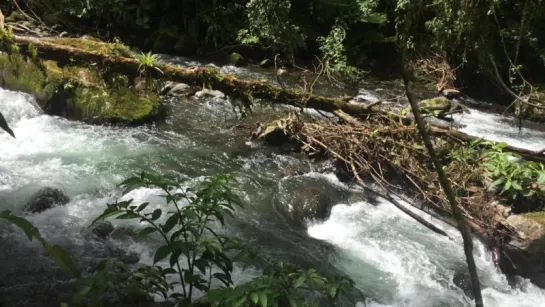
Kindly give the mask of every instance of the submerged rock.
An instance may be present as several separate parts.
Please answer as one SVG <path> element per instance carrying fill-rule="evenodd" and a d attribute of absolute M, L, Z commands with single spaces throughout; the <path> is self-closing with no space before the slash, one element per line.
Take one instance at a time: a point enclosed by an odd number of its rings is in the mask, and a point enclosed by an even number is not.
<path fill-rule="evenodd" d="M 539 214 L 530 214 L 528 215 L 511 215 L 507 218 L 507 222 L 519 233 L 520 239 L 509 242 L 504 248 L 501 256 L 499 262 L 500 267 L 505 274 L 516 276 L 520 276 L 530 279 L 533 283 L 542 288 L 545 288 L 545 224 L 541 222 Z"/>
<path fill-rule="evenodd" d="M 471 278 L 469 273 L 467 272 L 456 272 L 453 277 L 453 283 L 463 291 L 465 295 L 474 300 L 474 296 L 472 286 Z"/>
<path fill-rule="evenodd" d="M 54 188 L 47 187 L 40 190 L 31 196 L 30 199 L 24 207 L 26 212 L 33 213 L 40 213 L 59 205 L 65 205 L 71 200 L 68 196 L 58 189 Z"/>
<path fill-rule="evenodd" d="M 319 189 L 310 187 L 312 188 L 301 188 L 294 191 L 293 196 L 289 204 L 289 214 L 291 219 L 297 224 L 303 226 L 307 220 L 317 220 L 319 221 L 324 220 L 329 216 L 332 206 L 332 202 L 328 195 Z"/>
<path fill-rule="evenodd" d="M 100 239 L 105 239 L 111 234 L 114 232 L 114 227 L 112 223 L 108 221 L 99 221 L 92 226 L 92 230 L 91 231 L 93 235 Z"/>

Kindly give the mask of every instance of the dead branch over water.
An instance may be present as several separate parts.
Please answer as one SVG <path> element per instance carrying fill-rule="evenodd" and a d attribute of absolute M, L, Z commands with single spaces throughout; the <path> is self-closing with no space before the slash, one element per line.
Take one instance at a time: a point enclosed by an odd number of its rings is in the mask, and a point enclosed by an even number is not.
<path fill-rule="evenodd" d="M 382 115 L 376 114 L 367 118 L 365 122 L 343 124 L 331 121 L 325 122 L 304 122 L 299 117 L 291 116 L 284 127 L 287 134 L 292 136 L 303 144 L 303 151 L 310 155 L 326 155 L 341 161 L 347 172 L 351 173 L 353 179 L 363 185 L 371 182 L 377 184 L 385 193 L 378 195 L 390 201 L 395 198 L 382 196 L 391 193 L 406 196 L 412 204 L 421 203 L 443 214 L 450 216 L 452 212 L 435 173 L 429 156 L 423 147 L 419 146 L 421 139 L 415 126 L 406 126 Z M 491 205 L 497 198 L 486 193 L 486 184 L 485 171 L 478 166 L 458 163 L 457 161 L 447 161 L 446 154 L 452 149 L 465 143 L 464 141 L 435 134 L 431 137 L 445 163 L 447 175 L 454 184 L 454 189 L 459 201 L 462 213 L 466 219 L 471 222 L 472 229 L 484 236 L 491 236 L 495 230 L 494 211 Z M 399 203 L 393 204 L 400 207 Z M 434 231 L 439 232 L 425 225 Z"/>

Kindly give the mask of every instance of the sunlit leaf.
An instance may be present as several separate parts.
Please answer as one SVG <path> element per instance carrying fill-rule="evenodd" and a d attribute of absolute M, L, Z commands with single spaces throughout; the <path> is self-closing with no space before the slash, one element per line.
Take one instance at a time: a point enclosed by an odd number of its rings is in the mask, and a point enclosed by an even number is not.
<path fill-rule="evenodd" d="M 251 299 L 254 304 L 257 304 L 259 300 L 258 294 L 256 293 L 251 293 Z"/>
<path fill-rule="evenodd" d="M 259 300 L 262 306 L 263 307 L 267 307 L 268 303 L 268 298 L 266 294 L 267 293 L 261 292 L 259 294 Z"/>

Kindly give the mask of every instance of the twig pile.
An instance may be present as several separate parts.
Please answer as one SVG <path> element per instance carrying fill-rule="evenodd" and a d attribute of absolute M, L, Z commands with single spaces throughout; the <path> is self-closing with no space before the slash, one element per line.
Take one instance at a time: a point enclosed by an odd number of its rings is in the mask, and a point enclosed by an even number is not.
<path fill-rule="evenodd" d="M 426 206 L 432 207 L 441 213 L 450 214 L 450 207 L 441 188 L 426 151 L 420 144 L 421 140 L 415 125 L 408 126 L 383 115 L 368 115 L 365 121 L 345 123 L 331 121 L 318 123 L 304 122 L 296 116 L 290 116 L 285 127 L 286 132 L 303 144 L 303 150 L 310 155 L 326 155 L 344 162 L 347 171 L 351 173 L 356 181 L 363 186 L 365 182 L 374 182 L 389 193 L 401 195 L 410 202 L 419 202 Z M 480 231 L 487 235 L 491 233 L 495 224 L 493 207 L 489 205 L 495 198 L 486 192 L 484 169 L 475 165 L 464 164 L 450 159 L 448 153 L 458 146 L 464 146 L 464 143 L 451 138 L 434 137 L 434 142 L 445 164 L 447 173 L 456 191 L 463 212 L 467 219 L 473 222 Z"/>

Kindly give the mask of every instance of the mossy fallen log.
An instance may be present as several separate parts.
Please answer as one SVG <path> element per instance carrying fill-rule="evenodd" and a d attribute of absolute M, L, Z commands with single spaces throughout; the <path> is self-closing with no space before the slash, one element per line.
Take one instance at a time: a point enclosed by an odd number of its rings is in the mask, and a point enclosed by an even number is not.
<path fill-rule="evenodd" d="M 266 81 L 244 80 L 228 75 L 220 74 L 216 67 L 182 67 L 170 64 L 156 64 L 163 73 L 158 78 L 167 80 L 187 83 L 191 85 L 206 85 L 230 95 L 246 99 L 266 99 L 274 103 L 286 104 L 301 107 L 311 108 L 332 113 L 339 110 L 354 116 L 383 111 L 364 105 L 347 103 L 339 98 L 333 98 L 310 94 L 295 90 L 283 89 L 270 84 Z M 18 45 L 22 52 L 28 53 L 28 46 L 33 45 L 39 52 L 39 58 L 51 60 L 61 63 L 72 63 L 79 65 L 93 63 L 107 67 L 116 72 L 134 76 L 139 73 L 140 62 L 136 58 L 128 57 L 116 52 L 108 52 L 104 50 L 85 49 L 81 44 L 68 44 L 62 39 L 42 39 L 30 37 L 13 36 L 12 41 Z"/>
<path fill-rule="evenodd" d="M 228 95 L 241 98 L 248 102 L 254 99 L 262 99 L 277 104 L 283 104 L 314 109 L 332 113 L 349 122 L 366 115 L 375 115 L 384 116 L 396 122 L 403 122 L 407 125 L 413 125 L 412 119 L 377 108 L 372 104 L 367 105 L 349 103 L 342 99 L 310 94 L 300 91 L 281 88 L 260 80 L 243 80 L 231 75 L 222 74 L 214 67 L 209 66 L 201 67 L 182 67 L 171 64 L 156 64 L 163 74 L 155 76 L 160 79 L 187 83 L 191 85 L 207 86 L 221 91 Z M 79 65 L 84 68 L 93 65 L 104 67 L 118 75 L 137 77 L 139 73 L 140 63 L 138 59 L 129 56 L 130 53 L 127 48 L 119 44 L 112 44 L 94 41 L 82 43 L 80 39 L 46 38 L 38 38 L 18 36 L 11 36 L 10 41 L 16 44 L 23 54 L 31 55 L 33 48 L 38 51 L 40 59 L 54 61 L 61 67 L 68 65 Z M 456 138 L 467 143 L 478 138 L 438 124 L 430 123 L 433 134 Z M 545 150 L 533 151 L 508 145 L 504 150 L 514 152 L 529 160 L 543 162 L 545 161 Z"/>

